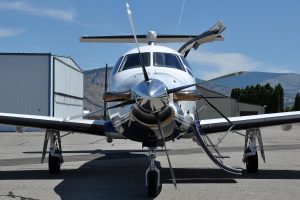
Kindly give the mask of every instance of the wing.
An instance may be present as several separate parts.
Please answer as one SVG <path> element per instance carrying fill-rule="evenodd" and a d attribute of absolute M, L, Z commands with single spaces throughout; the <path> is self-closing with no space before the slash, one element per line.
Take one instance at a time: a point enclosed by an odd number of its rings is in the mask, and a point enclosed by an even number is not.
<path fill-rule="evenodd" d="M 268 114 L 256 115 L 237 117 L 232 117 L 228 119 L 233 122 L 234 126 L 232 130 L 239 130 L 255 128 L 270 126 L 289 124 L 295 123 L 299 123 L 300 121 L 300 111 L 296 111 L 294 112 L 290 112 L 278 113 Z M 200 123 L 201 129 L 203 133 L 211 133 L 227 131 L 229 129 L 231 125 L 224 119 L 221 118 L 217 119 L 201 120 Z"/>
<path fill-rule="evenodd" d="M 46 129 L 61 131 L 76 132 L 87 133 L 96 135 L 100 135 L 105 136 L 105 130 L 110 127 L 110 121 L 96 120 L 74 119 L 70 120 L 66 118 L 61 118 L 41 116 L 31 115 L 18 114 L 4 113 L 0 113 L 0 124 L 29 127 L 39 128 Z"/>

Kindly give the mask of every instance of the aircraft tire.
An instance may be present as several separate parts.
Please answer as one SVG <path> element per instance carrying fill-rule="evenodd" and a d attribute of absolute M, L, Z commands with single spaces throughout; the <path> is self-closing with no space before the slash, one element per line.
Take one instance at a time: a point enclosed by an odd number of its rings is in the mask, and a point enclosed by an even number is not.
<path fill-rule="evenodd" d="M 251 156 L 250 156 L 247 158 L 246 167 L 248 173 L 257 173 L 258 171 L 258 157 L 257 152 L 255 155 Z"/>
<path fill-rule="evenodd" d="M 158 175 L 157 171 L 153 170 L 150 170 L 147 175 L 148 183 L 148 196 L 151 197 L 156 197 L 158 194 Z"/>
<path fill-rule="evenodd" d="M 48 163 L 48 169 L 50 174 L 58 174 L 60 171 L 61 163 L 59 158 L 57 157 L 51 156 L 49 152 Z"/>

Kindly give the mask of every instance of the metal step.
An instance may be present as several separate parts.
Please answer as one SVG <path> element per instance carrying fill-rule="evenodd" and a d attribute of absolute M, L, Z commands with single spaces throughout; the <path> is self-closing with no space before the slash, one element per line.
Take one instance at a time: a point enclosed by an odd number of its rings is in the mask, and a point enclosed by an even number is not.
<path fill-rule="evenodd" d="M 222 159 L 230 158 L 230 156 L 226 156 L 220 155 L 222 156 L 216 155 L 214 155 L 215 158 Z"/>
<path fill-rule="evenodd" d="M 228 166 L 219 161 L 211 152 L 208 148 L 204 141 L 203 140 L 199 129 L 198 128 L 196 123 L 198 123 L 200 127 L 200 123 L 198 122 L 196 122 L 192 124 L 192 127 L 194 131 L 196 137 L 198 141 L 198 142 L 204 151 L 213 162 L 222 169 L 230 173 L 235 174 L 241 175 L 242 171 L 242 169 L 232 168 L 234 167 Z"/>

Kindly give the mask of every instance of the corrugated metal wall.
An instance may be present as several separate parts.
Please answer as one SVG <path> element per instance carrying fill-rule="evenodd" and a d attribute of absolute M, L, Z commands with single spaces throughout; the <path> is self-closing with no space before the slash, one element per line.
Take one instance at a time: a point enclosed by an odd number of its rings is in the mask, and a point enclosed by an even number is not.
<path fill-rule="evenodd" d="M 24 114 L 43 115 L 49 115 L 50 109 L 49 105 L 50 94 L 49 90 L 50 86 L 50 58 L 49 54 L 0 54 L 0 96 L 1 94 L 0 103 L 0 112 L 4 112 Z"/>
<path fill-rule="evenodd" d="M 0 53 L 0 112 L 38 115 L 47 116 L 64 117 L 81 114 L 83 110 L 83 72 L 77 64 L 69 57 L 53 56 L 50 54 L 39 53 L 35 54 L 29 53 Z M 15 127 L 0 125 L 0 131 L 13 131 Z"/>
<path fill-rule="evenodd" d="M 55 108 L 55 114 L 53 114 L 57 117 L 65 117 L 78 115 L 82 113 L 83 109 L 83 102 L 82 100 L 69 97 L 55 94 L 54 96 Z"/>
<path fill-rule="evenodd" d="M 210 97 L 209 101 L 222 112 L 225 116 L 229 117 L 236 116 L 235 113 L 232 112 L 232 101 L 234 101 L 230 98 L 219 98 L 211 99 Z M 222 118 L 222 116 L 205 102 L 205 101 L 201 99 L 197 104 L 197 109 L 200 109 L 199 113 L 198 111 L 199 116 L 201 119 L 205 119 Z"/>
<path fill-rule="evenodd" d="M 81 114 L 83 110 L 83 72 L 76 64 L 72 59 L 64 57 L 55 56 L 53 57 L 54 79 L 54 105 L 53 103 L 54 109 L 54 116 L 59 117 L 64 117 L 76 115 Z"/>
<path fill-rule="evenodd" d="M 215 92 L 202 87 L 197 87 L 197 88 L 201 93 L 203 95 L 208 98 L 209 101 L 222 112 L 225 116 L 229 117 L 240 116 L 240 111 L 247 112 L 255 112 L 259 114 L 263 114 L 263 106 L 238 102 L 234 99 Z M 222 118 L 222 116 L 212 108 L 202 99 L 201 100 L 197 102 L 197 109 L 201 111 L 197 113 L 199 114 L 200 119 L 205 119 Z"/>
<path fill-rule="evenodd" d="M 242 113 L 240 112 L 249 112 L 249 113 L 253 112 L 257 112 L 257 114 L 264 114 L 264 107 L 262 106 L 251 104 L 239 102 L 237 102 L 237 107 L 240 109 L 236 112 Z"/>

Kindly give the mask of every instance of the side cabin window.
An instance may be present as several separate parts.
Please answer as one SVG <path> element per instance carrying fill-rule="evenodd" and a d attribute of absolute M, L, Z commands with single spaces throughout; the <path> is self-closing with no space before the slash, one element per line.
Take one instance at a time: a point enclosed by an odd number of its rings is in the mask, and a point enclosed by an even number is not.
<path fill-rule="evenodd" d="M 178 56 L 179 55 L 168 53 L 157 52 L 153 53 L 154 60 L 153 61 L 154 66 L 160 67 L 164 67 L 177 69 L 185 71 L 185 69 L 183 65 Z"/>
<path fill-rule="evenodd" d="M 124 57 L 123 61 L 119 70 L 120 71 L 122 71 L 139 67 L 143 66 L 142 65 L 140 60 L 140 56 L 139 53 L 135 53 L 133 54 L 129 54 Z M 148 52 L 146 53 L 141 53 L 142 59 L 145 66 L 150 66 L 150 53 Z"/>

